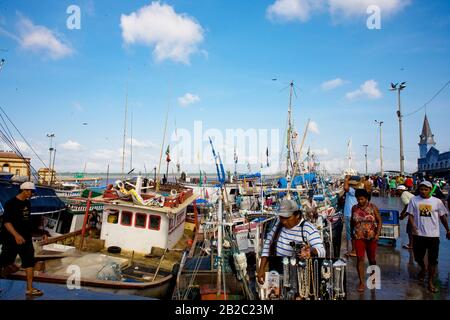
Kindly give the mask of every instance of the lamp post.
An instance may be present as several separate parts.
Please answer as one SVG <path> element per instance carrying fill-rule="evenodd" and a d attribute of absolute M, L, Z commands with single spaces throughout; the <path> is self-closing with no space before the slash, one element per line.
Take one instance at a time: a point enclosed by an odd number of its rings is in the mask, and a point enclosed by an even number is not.
<path fill-rule="evenodd" d="M 404 159 L 403 144 L 402 123 L 402 119 L 403 115 L 401 113 L 401 105 L 400 92 L 405 88 L 406 88 L 405 82 L 403 82 L 399 85 L 398 83 L 394 85 L 392 82 L 390 90 L 393 91 L 397 91 L 398 101 L 398 108 L 397 113 L 399 124 L 399 130 L 400 150 L 400 172 L 402 176 L 404 173 Z"/>
<path fill-rule="evenodd" d="M 375 120 L 375 123 L 379 124 L 380 138 L 380 175 L 383 176 L 383 165 L 382 148 L 382 124 L 384 123 L 383 121 Z"/>
<path fill-rule="evenodd" d="M 55 135 L 54 133 L 49 133 L 51 134 L 47 134 L 47 136 L 50 140 L 49 155 L 49 163 L 48 167 L 49 171 L 49 175 L 53 176 L 52 175 L 51 169 L 52 167 L 52 153 L 54 149 L 52 145 L 53 137 L 54 139 Z M 49 186 L 51 183 L 51 178 L 49 181 Z"/>
<path fill-rule="evenodd" d="M 367 152 L 368 145 L 363 145 L 365 148 L 365 168 L 366 176 L 368 175 L 368 171 Z"/>

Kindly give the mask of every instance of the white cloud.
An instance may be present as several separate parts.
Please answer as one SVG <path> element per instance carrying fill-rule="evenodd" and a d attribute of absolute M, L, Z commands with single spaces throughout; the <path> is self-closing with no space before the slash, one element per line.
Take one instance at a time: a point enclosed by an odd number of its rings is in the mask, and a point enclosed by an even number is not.
<path fill-rule="evenodd" d="M 323 0 L 277 0 L 267 8 L 266 13 L 267 18 L 273 21 L 295 21 L 297 20 L 303 22 L 308 21 L 313 11 L 317 10 L 322 6 Z"/>
<path fill-rule="evenodd" d="M 20 16 L 18 24 L 18 28 L 19 34 L 18 41 L 22 49 L 44 54 L 48 56 L 52 59 L 60 59 L 72 55 L 74 51 L 68 43 L 64 41 L 54 32 L 44 26 L 36 25 L 28 18 Z"/>
<path fill-rule="evenodd" d="M 310 121 L 308 127 L 308 131 L 316 134 L 320 134 L 319 128 L 316 122 L 314 121 Z"/>
<path fill-rule="evenodd" d="M 345 82 L 344 80 L 340 78 L 336 78 L 325 82 L 321 85 L 322 90 L 326 91 L 331 90 L 343 85 Z"/>
<path fill-rule="evenodd" d="M 311 150 L 312 153 L 318 156 L 324 156 L 329 154 L 329 152 L 327 148 L 323 148 L 321 149 L 315 149 Z"/>
<path fill-rule="evenodd" d="M 76 141 L 68 140 L 68 141 L 60 145 L 64 150 L 74 151 L 78 151 L 82 149 L 82 145 Z"/>
<path fill-rule="evenodd" d="M 127 15 L 121 14 L 121 20 L 122 36 L 125 44 L 140 44 L 153 47 L 153 54 L 156 61 L 160 62 L 167 59 L 182 63 L 189 64 L 190 56 L 199 51 L 198 45 L 203 41 L 203 29 L 199 23 L 193 18 L 185 14 L 177 14 L 171 6 L 157 2 L 152 2 L 150 5 L 142 7 L 137 11 Z"/>
<path fill-rule="evenodd" d="M 334 16 L 341 16 L 347 18 L 354 16 L 360 16 L 367 15 L 366 11 L 369 6 L 374 5 L 380 7 L 380 12 L 382 16 L 389 16 L 394 14 L 398 12 L 408 5 L 409 5 L 410 1 L 408 0 L 328 0 L 328 3 L 330 14 Z"/>
<path fill-rule="evenodd" d="M 16 141 L 16 144 L 20 151 L 22 153 L 31 151 L 29 147 L 25 142 L 21 141 Z"/>
<path fill-rule="evenodd" d="M 129 145 L 133 144 L 133 147 L 152 148 L 157 148 L 159 147 L 155 144 L 151 142 L 147 141 L 141 141 L 134 138 L 130 139 L 129 137 L 126 141 L 126 144 Z M 122 149 L 120 149 L 120 152 L 122 152 Z"/>
<path fill-rule="evenodd" d="M 189 93 L 187 93 L 183 96 L 178 98 L 178 101 L 179 105 L 184 107 L 197 102 L 200 101 L 200 97 L 197 95 Z"/>
<path fill-rule="evenodd" d="M 314 12 L 324 11 L 328 11 L 330 15 L 336 18 L 345 18 L 347 19 L 356 16 L 367 16 L 367 8 L 372 5 L 375 5 L 379 7 L 382 16 L 391 16 L 397 13 L 410 4 L 410 0 L 277 0 L 267 8 L 266 15 L 269 20 L 276 21 L 285 21 L 283 22 L 296 21 L 304 22 L 308 21 Z"/>
<path fill-rule="evenodd" d="M 378 88 L 378 83 L 373 80 L 369 80 L 360 86 L 360 88 L 354 91 L 350 92 L 346 94 L 347 99 L 352 100 L 359 98 L 364 96 L 371 99 L 376 99 L 381 97 L 382 95 L 379 89 Z"/>
<path fill-rule="evenodd" d="M 74 108 L 78 111 L 83 111 L 84 109 L 81 105 L 81 104 L 77 102 L 73 102 L 72 104 Z"/>

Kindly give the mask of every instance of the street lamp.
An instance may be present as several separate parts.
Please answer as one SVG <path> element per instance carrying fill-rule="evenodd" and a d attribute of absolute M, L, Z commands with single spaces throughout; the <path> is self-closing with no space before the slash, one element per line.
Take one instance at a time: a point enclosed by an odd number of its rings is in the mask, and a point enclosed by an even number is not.
<path fill-rule="evenodd" d="M 368 174 L 368 170 L 367 155 L 367 151 L 368 145 L 363 145 L 364 148 L 365 146 L 365 167 L 366 177 Z"/>
<path fill-rule="evenodd" d="M 378 124 L 379 124 L 380 138 L 380 175 L 383 176 L 383 165 L 382 148 L 382 124 L 384 123 L 383 121 L 375 120 L 375 123 Z"/>
<path fill-rule="evenodd" d="M 51 133 L 46 135 L 48 136 L 46 137 L 50 138 L 49 156 L 49 163 L 48 167 L 49 171 L 49 175 L 52 175 L 51 171 L 52 163 L 52 151 L 55 149 L 52 146 L 52 142 L 55 135 L 54 133 Z M 49 180 L 49 185 L 51 184 L 51 180 Z"/>
<path fill-rule="evenodd" d="M 402 124 L 402 119 L 403 115 L 401 113 L 401 107 L 400 92 L 404 89 L 406 88 L 405 82 L 403 82 L 399 85 L 398 83 L 394 85 L 392 82 L 390 90 L 393 91 L 397 91 L 398 95 L 398 108 L 397 113 L 399 124 L 399 129 L 400 149 L 400 172 L 402 176 L 404 173 L 404 158 L 403 145 Z"/>

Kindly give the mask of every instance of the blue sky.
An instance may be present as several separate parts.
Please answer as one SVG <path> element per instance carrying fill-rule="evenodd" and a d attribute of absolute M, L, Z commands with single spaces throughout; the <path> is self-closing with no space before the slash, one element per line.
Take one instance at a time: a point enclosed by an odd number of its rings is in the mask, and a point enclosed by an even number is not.
<path fill-rule="evenodd" d="M 293 100 L 295 125 L 301 137 L 308 118 L 314 122 L 308 133 L 304 148 L 311 147 L 328 170 L 336 172 L 346 167 L 347 141 L 352 138 L 354 167 L 364 171 L 364 144 L 368 144 L 369 171 L 379 170 L 378 128 L 373 120 L 383 120 L 384 168 L 399 169 L 398 126 L 396 114 L 396 95 L 388 90 L 390 82 L 407 81 L 407 87 L 402 93 L 402 106 L 404 114 L 414 111 L 431 98 L 450 78 L 450 5 L 449 1 L 351 0 L 295 0 L 228 1 L 205 0 L 164 1 L 19 1 L 2 1 L 0 8 L 0 56 L 7 61 L 0 73 L 1 105 L 44 160 L 48 162 L 48 133 L 55 133 L 57 171 L 82 171 L 85 165 L 88 172 L 105 171 L 109 163 L 112 171 L 120 172 L 126 86 L 128 81 L 128 105 L 133 114 L 133 166 L 138 171 L 151 170 L 159 161 L 166 110 L 170 106 L 166 144 L 170 142 L 175 163 L 179 157 L 175 141 L 171 141 L 172 132 L 187 130 L 193 135 L 195 121 L 202 121 L 204 129 L 216 129 L 225 136 L 226 129 L 277 129 L 281 131 L 278 147 L 281 151 L 286 121 L 290 79 L 295 81 L 297 97 Z M 449 107 L 450 89 L 448 86 L 426 109 L 439 151 L 450 151 Z M 418 154 L 418 143 L 425 112 L 422 110 L 404 119 L 405 166 L 408 171 L 415 171 Z M 260 142 L 261 147 L 252 155 L 250 146 L 238 151 L 241 170 L 247 170 L 247 161 L 256 169 L 266 147 Z M 381 29 L 368 30 L 366 9 L 371 3 L 380 7 Z M 81 29 L 69 30 L 65 24 L 70 15 L 66 11 L 70 5 L 78 5 L 81 13 Z M 233 145 L 217 142 L 217 146 L 232 170 Z M 181 159 L 182 169 L 195 172 L 200 165 L 193 163 L 198 151 L 192 150 L 190 159 Z M 205 140 L 202 169 L 210 171 L 212 158 Z M 269 145 L 271 162 L 275 164 L 280 157 L 273 143 Z M 42 166 L 25 146 L 24 153 L 31 156 L 35 167 Z M 128 146 L 126 168 L 130 168 Z M 126 134 L 130 138 L 130 120 Z"/>

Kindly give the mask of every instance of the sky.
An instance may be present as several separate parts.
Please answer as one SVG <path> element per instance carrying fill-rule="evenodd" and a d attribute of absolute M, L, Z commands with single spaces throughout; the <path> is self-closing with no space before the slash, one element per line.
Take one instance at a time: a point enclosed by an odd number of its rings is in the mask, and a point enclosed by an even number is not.
<path fill-rule="evenodd" d="M 152 172 L 154 167 L 166 170 L 166 149 L 170 145 L 170 172 L 175 171 L 177 161 L 186 172 L 214 171 L 214 160 L 209 143 L 210 136 L 227 169 L 234 171 L 234 149 L 238 159 L 238 172 L 262 170 L 273 173 L 283 169 L 285 153 L 285 137 L 291 80 L 296 85 L 292 100 L 292 116 L 297 134 L 298 151 L 309 118 L 310 122 L 302 149 L 302 159 L 309 148 L 327 171 L 338 173 L 348 167 L 348 144 L 351 139 L 352 168 L 365 172 L 364 145 L 368 145 L 368 170 L 373 173 L 380 170 L 379 127 L 374 120 L 381 120 L 384 170 L 399 170 L 399 138 L 397 94 L 389 90 L 390 83 L 406 82 L 406 87 L 401 93 L 405 162 L 405 171 L 416 172 L 419 152 L 418 143 L 426 111 L 439 151 L 449 151 L 450 86 L 446 87 L 427 107 L 409 115 L 424 105 L 450 80 L 450 3 L 446 1 L 392 0 L 182 0 L 164 1 L 72 0 L 12 1 L 0 1 L 0 58 L 6 60 L 0 71 L 0 105 L 38 155 L 33 154 L 18 132 L 13 133 L 18 145 L 36 169 L 48 165 L 50 140 L 46 135 L 54 132 L 55 168 L 58 172 L 106 172 L 108 164 L 111 172 L 129 171 Z M 125 157 L 123 162 L 123 139 L 126 122 Z"/>

